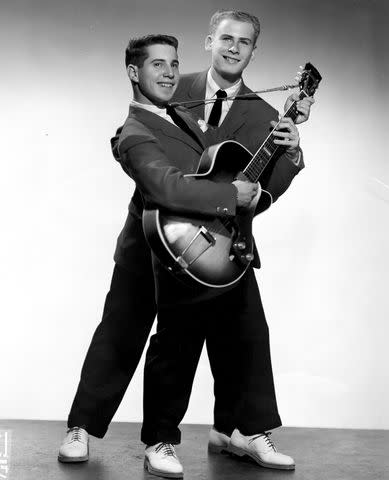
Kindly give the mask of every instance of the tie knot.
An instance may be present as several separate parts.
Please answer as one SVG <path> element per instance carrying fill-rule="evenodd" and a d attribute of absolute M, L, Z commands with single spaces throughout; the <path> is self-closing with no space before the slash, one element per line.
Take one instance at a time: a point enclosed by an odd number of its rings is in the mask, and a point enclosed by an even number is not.
<path fill-rule="evenodd" d="M 217 98 L 223 98 L 227 97 L 227 95 L 226 91 L 219 89 L 216 93 Z"/>

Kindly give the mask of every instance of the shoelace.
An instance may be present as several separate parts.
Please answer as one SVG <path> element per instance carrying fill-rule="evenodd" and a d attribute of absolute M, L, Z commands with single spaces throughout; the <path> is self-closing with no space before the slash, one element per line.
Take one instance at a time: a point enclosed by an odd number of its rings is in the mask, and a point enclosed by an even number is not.
<path fill-rule="evenodd" d="M 69 432 L 72 432 L 71 440 L 70 440 L 71 442 L 78 441 L 82 441 L 82 433 L 80 427 L 74 427 L 70 429 L 69 428 Z"/>
<path fill-rule="evenodd" d="M 258 438 L 263 437 L 265 441 L 266 444 L 276 452 L 277 451 L 275 446 L 271 439 L 269 438 L 271 434 L 271 432 L 264 432 L 262 433 L 257 435 L 253 437 L 249 440 L 249 443 L 251 443 Z"/>
<path fill-rule="evenodd" d="M 176 458 L 176 454 L 174 448 L 172 444 L 164 443 L 162 443 L 154 450 L 158 453 L 161 449 L 163 453 L 163 454 L 167 456 L 172 456 Z"/>

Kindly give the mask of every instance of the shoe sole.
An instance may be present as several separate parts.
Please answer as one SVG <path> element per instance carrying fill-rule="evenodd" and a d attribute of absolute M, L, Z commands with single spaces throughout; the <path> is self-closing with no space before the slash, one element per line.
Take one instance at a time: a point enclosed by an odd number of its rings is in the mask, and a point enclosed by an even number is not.
<path fill-rule="evenodd" d="M 62 462 L 63 463 L 78 463 L 88 461 L 89 457 L 89 455 L 88 455 L 81 457 L 70 457 L 62 456 L 58 455 L 58 461 Z"/>
<path fill-rule="evenodd" d="M 144 468 L 151 474 L 162 477 L 167 478 L 182 478 L 184 477 L 183 473 L 174 473 L 164 472 L 153 468 L 147 458 L 145 458 L 144 463 Z"/>
<path fill-rule="evenodd" d="M 282 465 L 276 464 L 266 463 L 262 461 L 254 455 L 252 455 L 243 449 L 230 445 L 228 451 L 234 456 L 238 457 L 239 459 L 253 461 L 258 465 L 262 467 L 267 468 L 285 470 L 295 470 L 295 464 L 289 465 Z"/>

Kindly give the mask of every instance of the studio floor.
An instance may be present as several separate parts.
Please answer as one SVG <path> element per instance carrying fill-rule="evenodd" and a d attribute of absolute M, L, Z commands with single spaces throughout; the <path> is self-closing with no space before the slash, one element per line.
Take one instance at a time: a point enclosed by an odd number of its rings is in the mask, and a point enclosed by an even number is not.
<path fill-rule="evenodd" d="M 209 454 L 207 451 L 208 425 L 182 425 L 183 442 L 176 450 L 184 466 L 184 479 L 189 480 L 231 480 L 246 479 L 277 480 L 281 479 L 308 480 L 389 480 L 389 431 L 303 428 L 282 428 L 274 431 L 272 437 L 279 450 L 294 457 L 296 464 L 296 471 L 280 471 L 261 468 L 252 463 L 240 461 L 228 455 Z M 58 448 L 67 431 L 65 421 L 0 420 L 0 433 L 8 432 L 9 445 L 8 474 L 4 468 L 0 470 L 0 479 L 14 480 L 152 480 L 159 478 L 149 474 L 143 469 L 143 454 L 144 446 L 139 442 L 140 423 L 112 423 L 104 439 L 90 438 L 90 460 L 81 464 L 62 464 L 57 461 Z"/>

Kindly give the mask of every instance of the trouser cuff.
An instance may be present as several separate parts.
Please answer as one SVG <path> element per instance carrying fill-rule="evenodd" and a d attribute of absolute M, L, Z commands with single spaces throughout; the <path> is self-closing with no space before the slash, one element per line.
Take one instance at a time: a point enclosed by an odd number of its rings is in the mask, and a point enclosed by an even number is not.
<path fill-rule="evenodd" d="M 159 429 L 159 430 L 154 427 L 150 427 L 142 426 L 141 435 L 141 441 L 148 446 L 154 445 L 161 442 L 166 443 L 174 444 L 175 445 L 180 444 L 181 440 L 181 433 L 179 429 Z"/>
<path fill-rule="evenodd" d="M 279 416 L 260 422 L 251 422 L 253 423 L 242 422 L 237 424 L 236 427 L 242 435 L 246 436 L 250 436 L 280 427 L 282 424 L 281 420 Z"/>
<path fill-rule="evenodd" d="M 85 429 L 88 433 L 88 434 L 98 438 L 103 438 L 107 432 L 109 426 L 97 425 L 91 422 L 84 418 L 79 418 L 75 417 L 73 418 L 69 418 L 67 424 L 67 428 L 72 428 L 77 426 Z"/>

